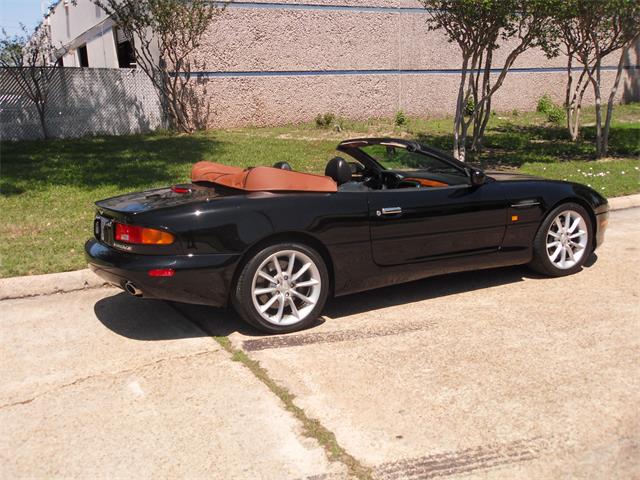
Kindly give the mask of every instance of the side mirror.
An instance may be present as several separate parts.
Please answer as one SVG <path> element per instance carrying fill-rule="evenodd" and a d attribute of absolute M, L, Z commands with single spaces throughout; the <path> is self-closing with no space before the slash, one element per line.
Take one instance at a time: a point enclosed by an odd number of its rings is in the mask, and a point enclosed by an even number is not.
<path fill-rule="evenodd" d="M 485 173 L 481 170 L 475 169 L 471 169 L 470 172 L 470 177 L 471 185 L 475 186 L 479 186 L 484 184 L 485 183 L 487 178 Z"/>

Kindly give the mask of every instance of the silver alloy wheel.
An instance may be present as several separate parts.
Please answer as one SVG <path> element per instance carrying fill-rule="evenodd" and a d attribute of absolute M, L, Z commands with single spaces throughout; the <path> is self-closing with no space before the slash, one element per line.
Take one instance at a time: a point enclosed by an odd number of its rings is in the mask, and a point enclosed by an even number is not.
<path fill-rule="evenodd" d="M 321 291 L 321 278 L 318 268 L 312 259 L 301 251 L 283 250 L 273 254 L 263 261 L 255 273 L 252 284 L 252 298 L 254 306 L 263 319 L 275 325 L 283 326 L 295 324 L 305 319 L 317 304 Z"/>
<path fill-rule="evenodd" d="M 547 233 L 546 240 L 546 251 L 549 259 L 554 266 L 560 269 L 567 269 L 571 268 L 580 262 L 585 253 L 588 242 L 588 230 L 586 222 L 582 215 L 575 211 L 571 210 L 567 210 L 560 213 L 551 224 Z"/>

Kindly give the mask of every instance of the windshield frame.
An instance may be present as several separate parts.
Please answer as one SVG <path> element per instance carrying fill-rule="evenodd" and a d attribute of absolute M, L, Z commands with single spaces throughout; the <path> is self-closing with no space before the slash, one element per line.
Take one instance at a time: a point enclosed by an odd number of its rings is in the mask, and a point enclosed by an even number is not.
<path fill-rule="evenodd" d="M 362 138 L 343 141 L 338 145 L 337 150 L 344 152 L 348 154 L 365 165 L 365 167 L 374 168 L 380 171 L 385 171 L 390 170 L 361 148 L 373 145 L 391 146 L 398 148 L 403 148 L 410 152 L 416 152 L 426 156 L 432 157 L 452 167 L 463 174 L 466 178 L 470 178 L 470 173 L 471 167 L 455 159 L 444 152 L 433 148 L 424 146 L 417 142 L 390 138 Z"/>

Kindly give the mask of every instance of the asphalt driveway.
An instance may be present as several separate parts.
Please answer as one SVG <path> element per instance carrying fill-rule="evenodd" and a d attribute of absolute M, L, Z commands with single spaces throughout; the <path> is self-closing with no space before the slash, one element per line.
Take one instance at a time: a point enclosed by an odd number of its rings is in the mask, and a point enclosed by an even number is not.
<path fill-rule="evenodd" d="M 130 298 L 109 288 L 1 302 L 0 347 L 2 382 L 0 389 L 0 475 L 4 477 L 109 477 L 306 478 L 346 478 L 348 468 L 339 461 L 329 461 L 321 444 L 304 433 L 302 425 L 269 388 L 211 337 L 228 336 L 233 346 L 261 364 L 273 382 L 295 396 L 293 403 L 334 435 L 338 444 L 377 478 L 640 478 L 640 273 L 640 209 L 612 212 L 606 244 L 583 272 L 567 278 L 543 279 L 520 267 L 440 277 L 338 299 L 328 305 L 325 318 L 313 329 L 288 336 L 264 337 L 239 322 L 231 311 Z"/>

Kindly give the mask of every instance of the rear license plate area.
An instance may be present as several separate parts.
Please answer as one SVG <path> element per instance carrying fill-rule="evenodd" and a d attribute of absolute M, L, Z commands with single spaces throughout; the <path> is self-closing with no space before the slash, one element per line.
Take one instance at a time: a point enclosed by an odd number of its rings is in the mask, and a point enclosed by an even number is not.
<path fill-rule="evenodd" d="M 104 243 L 111 244 L 113 241 L 112 225 L 113 225 L 112 221 L 109 219 L 100 215 L 97 215 L 94 220 L 94 235 L 96 239 Z"/>

